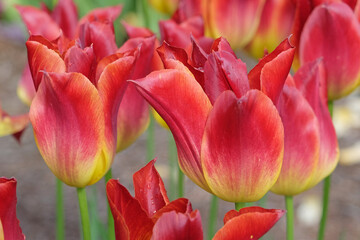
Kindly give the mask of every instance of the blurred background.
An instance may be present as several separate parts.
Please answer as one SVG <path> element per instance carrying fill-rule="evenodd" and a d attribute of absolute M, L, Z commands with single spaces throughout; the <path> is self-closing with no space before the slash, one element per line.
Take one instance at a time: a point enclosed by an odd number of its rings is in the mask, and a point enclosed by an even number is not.
<path fill-rule="evenodd" d="M 18 183 L 17 194 L 18 198 L 17 213 L 23 231 L 27 239 L 55 239 L 55 178 L 42 159 L 35 144 L 32 130 L 30 125 L 25 131 L 20 145 L 10 136 L 0 138 L 0 176 L 17 178 Z M 332 177 L 332 185 L 327 228 L 325 239 L 334 240 L 351 240 L 360 238 L 360 106 L 359 90 L 334 104 L 334 121 L 341 149 L 341 156 L 340 163 Z M 0 101 L 2 108 L 12 115 L 27 113 L 28 109 L 17 97 L 16 90 L 24 66 L 27 60 L 25 42 L 28 36 L 17 12 L 13 7 L 14 4 L 31 5 L 39 6 L 40 0 L 1 0 L 0 5 Z M 319 220 L 321 216 L 322 183 L 314 188 L 294 198 L 295 204 L 295 239 L 316 239 Z M 146 154 L 146 132 L 129 148 L 117 155 L 113 164 L 113 177 L 118 179 L 133 195 L 132 174 L 147 163 Z M 155 155 L 157 159 L 156 166 L 165 183 L 168 191 L 172 191 L 169 187 L 170 172 L 168 166 L 168 147 L 169 131 L 155 124 Z M 80 239 L 79 219 L 76 189 L 66 186 L 64 188 L 65 199 L 66 239 L 73 240 Z M 107 5 L 124 4 L 124 10 L 119 18 L 141 24 L 141 20 L 135 14 L 136 10 L 135 1 L 102 0 L 74 0 L 78 6 L 79 14 L 83 15 L 91 9 Z M 192 183 L 189 179 L 185 178 L 185 197 L 191 200 L 193 208 L 200 210 L 205 234 L 211 195 Z M 94 208 L 98 208 L 100 219 L 106 220 L 106 203 L 105 184 L 103 180 L 88 189 L 88 196 L 95 193 L 99 203 L 92 203 Z M 285 216 L 261 239 L 285 239 Z M 285 208 L 284 197 L 269 193 L 266 208 Z M 234 207 L 234 204 L 220 200 L 217 225 L 218 230 L 223 224 L 222 219 L 225 213 Z M 114 27 L 120 43 L 126 38 L 118 19 Z M 241 59 L 247 63 L 250 70 L 256 61 L 241 53 Z M 155 12 L 156 20 L 169 17 Z M 46 4 L 51 7 L 56 3 L 52 0 L 44 0 Z M 157 25 L 153 24 L 152 29 L 156 31 Z M 91 190 L 96 188 L 97 192 Z"/>

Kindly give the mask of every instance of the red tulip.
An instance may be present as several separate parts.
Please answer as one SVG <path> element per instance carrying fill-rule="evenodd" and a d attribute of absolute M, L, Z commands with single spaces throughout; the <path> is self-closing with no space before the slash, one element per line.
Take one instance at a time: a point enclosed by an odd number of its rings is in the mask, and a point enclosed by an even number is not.
<path fill-rule="evenodd" d="M 293 80 L 290 75 L 285 85 L 277 106 L 284 126 L 285 141 L 284 158 L 282 169 L 279 178 L 271 190 L 276 193 L 284 195 L 291 196 L 298 194 L 314 186 L 331 173 L 336 167 L 339 157 L 339 152 L 336 134 L 332 122 L 330 114 L 327 109 L 326 82 L 324 69 L 321 60 L 306 64 L 297 71 Z"/>
<path fill-rule="evenodd" d="M 273 225 L 284 215 L 285 211 L 276 209 L 264 209 L 260 207 L 246 207 L 248 208 L 243 208 L 238 211 L 232 210 L 227 213 L 224 218 L 224 226 L 214 236 L 213 240 L 227 240 L 252 239 L 256 240 L 263 236 L 266 232 L 270 230 Z"/>
<path fill-rule="evenodd" d="M 230 46 L 221 40 L 214 43 L 213 51 L 205 62 L 204 69 L 204 86 L 200 85 L 189 68 L 179 61 L 172 58 L 164 61 L 164 65 L 173 68 L 154 72 L 143 79 L 134 82 L 140 92 L 163 118 L 174 135 L 177 146 L 180 166 L 186 175 L 201 187 L 225 200 L 235 202 L 245 202 L 258 200 L 273 186 L 280 172 L 283 154 L 283 128 L 280 118 L 274 104 L 277 100 L 291 66 L 294 50 L 285 40 L 276 50 L 265 58 L 247 75 L 245 64 L 235 57 L 234 53 L 229 52 Z M 272 81 L 273 85 L 268 85 L 267 80 Z"/>
<path fill-rule="evenodd" d="M 115 222 L 115 231 L 117 240 L 128 239 L 178 239 L 180 240 L 191 239 L 197 240 L 202 239 L 202 229 L 200 213 L 197 210 L 193 211 L 190 202 L 186 199 L 182 198 L 169 202 L 163 182 L 154 166 L 155 161 L 153 160 L 143 168 L 136 172 L 133 177 L 135 190 L 135 198 L 131 196 L 127 189 L 116 180 L 112 179 L 107 184 L 107 194 L 109 203 Z"/>
<path fill-rule="evenodd" d="M 329 3 L 320 5 L 312 12 L 305 25 L 300 40 L 300 63 L 303 65 L 316 59 L 322 56 L 326 73 L 329 100 L 334 100 L 346 96 L 356 88 L 360 83 L 360 52 L 359 46 L 360 44 L 360 28 L 358 20 L 349 6 L 343 3 Z"/>
<path fill-rule="evenodd" d="M 18 142 L 20 141 L 20 138 L 24 130 L 27 126 L 29 122 L 29 119 L 28 114 L 26 114 L 15 116 L 9 116 L 6 112 L 2 110 L 1 105 L 0 106 L 0 137 L 1 137 L 9 135 L 13 135 Z"/>
<path fill-rule="evenodd" d="M 16 215 L 16 206 L 17 202 L 16 193 L 16 183 L 17 185 L 16 179 L 12 178 L 10 179 L 4 178 L 0 178 L 0 239 L 7 240 L 20 240 L 25 238 L 19 225 L 19 221 Z"/>
<path fill-rule="evenodd" d="M 121 12 L 121 6 L 102 8 L 95 9 L 79 20 L 76 6 L 72 0 L 59 0 L 53 11 L 49 11 L 44 4 L 41 10 L 31 6 L 23 6 L 17 5 L 16 7 L 20 14 L 27 28 L 31 35 L 40 35 L 51 41 L 57 40 L 60 36 L 70 40 L 75 39 L 81 29 L 81 25 L 87 22 L 97 22 L 106 25 L 111 24 Z M 35 94 L 35 90 L 33 87 L 31 76 L 28 74 L 29 72 L 28 66 L 26 66 L 17 90 L 20 99 L 26 104 L 30 106 L 32 100 Z M 104 40 L 109 39 L 105 34 Z M 94 49 L 98 49 L 95 45 Z"/>
<path fill-rule="evenodd" d="M 238 49 L 243 47 L 250 42 L 258 27 L 260 20 L 261 14 L 265 1 L 266 0 L 244 0 L 240 1 L 236 0 L 232 0 L 225 3 L 219 0 L 204 1 L 203 13 L 205 21 L 206 31 L 210 37 L 217 38 L 221 36 L 226 38 L 234 49 Z"/>

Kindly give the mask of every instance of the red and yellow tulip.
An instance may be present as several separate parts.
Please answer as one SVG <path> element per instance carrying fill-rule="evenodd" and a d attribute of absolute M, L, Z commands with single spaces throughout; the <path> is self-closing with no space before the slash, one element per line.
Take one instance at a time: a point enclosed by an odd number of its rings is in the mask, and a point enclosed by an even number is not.
<path fill-rule="evenodd" d="M 236 58 L 229 45 L 224 39 L 218 39 L 213 46 L 213 52 L 202 61 L 196 62 L 203 65 L 204 83 L 200 82 L 188 67 L 175 58 L 184 55 L 178 54 L 169 54 L 170 58 L 163 59 L 166 68 L 172 68 L 153 72 L 145 78 L 134 82 L 141 93 L 161 116 L 168 125 L 174 136 L 177 146 L 180 167 L 186 175 L 201 187 L 225 200 L 235 202 L 245 202 L 258 200 L 272 187 L 279 175 L 282 163 L 284 141 L 283 128 L 280 117 L 275 106 L 285 80 L 289 72 L 294 54 L 294 50 L 286 39 L 273 53 L 262 59 L 259 63 L 248 75 L 245 64 L 240 60 Z M 272 82 L 271 86 L 268 81 Z"/>
<path fill-rule="evenodd" d="M 325 74 L 321 59 L 305 65 L 298 70 L 293 78 L 289 76 L 283 89 L 277 106 L 284 126 L 285 140 L 284 160 L 281 172 L 277 181 L 271 190 L 275 193 L 288 196 L 292 196 L 300 193 L 314 186 L 330 174 L 336 167 L 339 157 L 339 151 L 336 134 L 332 122 L 330 114 L 327 108 L 326 85 Z"/>
<path fill-rule="evenodd" d="M 16 189 L 17 181 L 13 178 L 9 179 L 1 177 L 0 180 L 0 240 L 24 240 L 25 238 L 20 227 L 19 222 L 16 215 L 16 206 L 17 202 L 16 193 Z"/>
<path fill-rule="evenodd" d="M 107 184 L 107 194 L 110 207 L 114 218 L 116 237 L 117 240 L 128 239 L 166 239 L 191 240 L 203 240 L 203 235 L 201 217 L 198 210 L 193 211 L 189 200 L 182 198 L 169 202 L 163 182 L 154 166 L 155 160 L 153 160 L 133 175 L 135 193 L 135 197 L 132 197 L 127 189 L 114 179 L 110 180 Z M 215 240 L 248 239 L 258 239 L 270 229 L 284 214 L 284 210 L 271 209 L 267 210 L 259 207 L 242 208 L 239 212 L 232 210 L 227 213 L 224 218 L 224 225 L 217 233 L 213 239 Z"/>
<path fill-rule="evenodd" d="M 360 83 L 360 28 L 359 22 L 353 11 L 347 4 L 339 2 L 340 3 L 329 3 L 320 5 L 314 9 L 307 21 L 302 32 L 300 42 L 300 60 L 301 66 L 318 58 L 323 58 L 327 81 L 328 100 L 333 100 L 338 99 L 347 95 L 355 89 Z"/>
<path fill-rule="evenodd" d="M 26 114 L 15 116 L 9 116 L 4 110 L 3 112 L 2 108 L 0 104 L 0 137 L 11 135 L 13 135 L 17 141 L 20 141 L 20 138 L 24 130 L 27 126 L 29 122 L 29 119 L 28 114 Z"/>

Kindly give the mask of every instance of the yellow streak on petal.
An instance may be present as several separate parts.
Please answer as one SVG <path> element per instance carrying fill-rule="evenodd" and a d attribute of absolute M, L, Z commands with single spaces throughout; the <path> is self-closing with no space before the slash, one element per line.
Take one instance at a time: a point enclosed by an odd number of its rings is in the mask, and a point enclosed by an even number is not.
<path fill-rule="evenodd" d="M 0 218 L 0 240 L 4 240 L 4 235 L 2 223 Z"/>

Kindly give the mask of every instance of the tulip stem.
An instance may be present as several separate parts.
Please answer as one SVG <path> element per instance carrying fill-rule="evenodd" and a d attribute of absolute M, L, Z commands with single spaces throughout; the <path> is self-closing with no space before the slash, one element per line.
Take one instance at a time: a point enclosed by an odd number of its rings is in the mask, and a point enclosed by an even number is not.
<path fill-rule="evenodd" d="M 330 192 L 331 184 L 331 175 L 330 175 L 324 179 L 323 190 L 323 208 L 321 220 L 319 230 L 318 236 L 318 240 L 323 240 L 325 235 L 325 231 L 327 218 L 328 209 Z M 328 101 L 328 108 L 331 118 L 333 115 L 333 101 Z"/>
<path fill-rule="evenodd" d="M 150 120 L 149 125 L 147 131 L 147 162 L 152 160 L 154 158 L 155 150 L 155 140 L 154 123 L 154 119 L 151 109 L 150 111 Z"/>
<path fill-rule="evenodd" d="M 294 212 L 293 201 L 293 197 L 291 196 L 285 196 L 285 201 L 287 213 L 286 216 L 286 222 L 287 220 L 286 228 L 287 240 L 293 240 L 294 238 Z"/>
<path fill-rule="evenodd" d="M 115 240 L 115 234 L 114 221 L 109 204 L 107 201 L 107 217 L 108 235 L 108 239 L 111 240 Z M 105 179 L 106 185 L 111 178 L 112 180 L 112 169 L 111 167 L 105 175 Z"/>
<path fill-rule="evenodd" d="M 173 200 L 176 198 L 176 179 L 178 166 L 177 159 L 177 152 L 176 145 L 172 134 L 169 130 L 168 133 L 169 136 L 168 141 L 168 148 L 169 168 L 169 179 L 170 183 L 169 184 L 170 186 L 169 191 L 170 199 Z"/>
<path fill-rule="evenodd" d="M 212 239 L 215 233 L 216 225 L 217 221 L 218 203 L 218 197 L 214 195 L 212 195 L 210 209 L 208 224 L 208 234 L 207 239 Z"/>
<path fill-rule="evenodd" d="M 56 239 L 59 240 L 64 240 L 65 238 L 65 229 L 64 210 L 63 189 L 63 185 L 62 181 L 57 178 L 56 179 Z"/>
<path fill-rule="evenodd" d="M 239 211 L 240 209 L 246 207 L 246 203 L 244 202 L 236 202 L 235 205 L 235 210 Z"/>
<path fill-rule="evenodd" d="M 79 206 L 81 218 L 82 229 L 83 235 L 83 239 L 86 240 L 91 240 L 90 225 L 89 215 L 87 202 L 86 189 L 84 188 L 77 188 L 77 192 L 78 196 Z"/>

